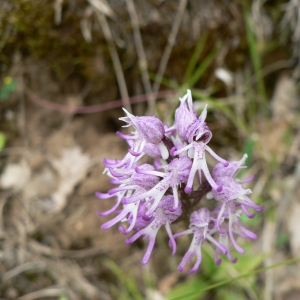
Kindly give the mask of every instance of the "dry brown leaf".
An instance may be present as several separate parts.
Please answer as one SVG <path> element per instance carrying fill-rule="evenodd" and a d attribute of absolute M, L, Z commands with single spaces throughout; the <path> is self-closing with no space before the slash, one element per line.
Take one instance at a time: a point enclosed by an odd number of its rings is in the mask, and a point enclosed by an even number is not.
<path fill-rule="evenodd" d="M 25 160 L 23 160 L 18 163 L 14 164 L 8 164 L 5 169 L 0 178 L 0 188 L 3 189 L 12 189 L 16 191 L 21 190 L 27 183 L 30 178 L 31 174 L 31 170 L 28 164 Z"/>
<path fill-rule="evenodd" d="M 55 169 L 59 175 L 59 182 L 57 190 L 52 194 L 51 200 L 51 210 L 56 212 L 62 210 L 65 206 L 67 202 L 67 198 L 72 192 L 77 184 L 78 184 L 86 177 L 88 170 L 93 164 L 92 159 L 87 155 L 83 153 L 79 147 L 72 147 L 74 148 L 65 149 L 63 150 L 60 158 L 52 160 L 52 164 Z"/>

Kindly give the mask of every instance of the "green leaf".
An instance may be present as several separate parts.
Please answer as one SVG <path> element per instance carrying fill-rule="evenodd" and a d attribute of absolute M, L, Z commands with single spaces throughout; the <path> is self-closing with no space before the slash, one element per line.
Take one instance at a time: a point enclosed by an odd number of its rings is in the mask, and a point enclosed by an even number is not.
<path fill-rule="evenodd" d="M 215 47 L 205 58 L 194 72 L 190 79 L 186 82 L 184 84 L 184 89 L 190 88 L 190 89 L 194 87 L 194 86 L 200 79 L 205 72 L 212 63 L 214 60 L 219 50 L 219 47 Z"/>
<path fill-rule="evenodd" d="M 115 275 L 121 282 L 124 289 L 126 293 L 131 295 L 130 299 L 143 300 L 144 298 L 138 289 L 138 288 L 134 279 L 130 274 L 126 274 L 115 262 L 111 260 L 107 260 L 105 263 L 106 267 L 112 271 Z"/>
<path fill-rule="evenodd" d="M 188 66 L 185 73 L 183 78 L 183 82 L 188 82 L 191 78 L 192 74 L 194 71 L 198 61 L 206 43 L 208 35 L 206 33 L 198 42 L 191 58 L 189 61 Z"/>
<path fill-rule="evenodd" d="M 0 132 L 0 151 L 2 151 L 5 146 L 6 141 L 6 137 L 4 133 L 2 132 Z"/>
<path fill-rule="evenodd" d="M 173 298 L 170 300 L 189 299 L 200 299 L 198 298 L 186 298 L 189 297 L 195 296 L 195 294 L 199 295 L 202 292 L 210 290 L 224 286 L 234 282 L 240 279 L 249 277 L 266 271 L 271 269 L 290 264 L 295 263 L 300 261 L 300 257 L 299 257 L 287 260 L 274 264 L 270 266 L 258 269 L 243 273 L 235 277 L 220 281 L 216 283 L 203 287 L 199 288 L 197 291 L 191 290 L 185 293 L 180 295 L 180 297 Z"/>
<path fill-rule="evenodd" d="M 188 300 L 196 300 L 205 293 L 201 291 L 201 288 L 204 288 L 207 284 L 207 282 L 206 282 L 199 277 L 198 278 L 194 278 L 184 283 L 180 284 L 179 284 L 172 289 L 167 296 L 167 300 L 179 300 L 183 299 Z"/>
<path fill-rule="evenodd" d="M 281 234 L 277 237 L 276 244 L 279 246 L 281 246 L 285 244 L 285 242 L 286 244 L 288 240 L 288 236 L 285 234 Z"/>
<path fill-rule="evenodd" d="M 260 55 L 258 49 L 257 44 L 251 22 L 250 13 L 249 9 L 245 7 L 247 6 L 246 5 L 244 2 L 244 17 L 246 25 L 246 31 L 250 52 L 250 54 L 255 75 L 256 78 L 258 91 L 260 96 L 261 100 L 260 106 L 262 107 L 264 115 L 266 116 L 268 115 L 267 96 L 267 95 L 263 78 L 261 63 Z"/>
<path fill-rule="evenodd" d="M 212 97 L 205 95 L 202 94 L 201 91 L 194 89 L 192 93 L 195 97 L 203 101 L 208 104 L 208 109 L 211 110 L 215 109 L 220 111 L 232 121 L 234 125 L 238 127 L 245 137 L 248 135 L 248 128 L 246 124 L 242 118 L 233 112 L 227 104 L 225 104 L 218 100 Z"/>
<path fill-rule="evenodd" d="M 17 88 L 17 85 L 15 81 L 10 77 L 6 77 L 5 79 L 5 83 L 1 90 L 0 91 L 0 99 L 5 100 L 3 99 L 7 99 L 12 92 Z"/>

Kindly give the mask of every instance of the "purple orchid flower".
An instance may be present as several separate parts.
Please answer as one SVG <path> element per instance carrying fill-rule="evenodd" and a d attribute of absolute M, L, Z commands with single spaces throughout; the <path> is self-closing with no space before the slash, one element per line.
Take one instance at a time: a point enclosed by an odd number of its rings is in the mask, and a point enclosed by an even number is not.
<path fill-rule="evenodd" d="M 150 190 L 144 193 L 138 195 L 134 195 L 128 198 L 123 198 L 123 203 L 130 203 L 146 199 L 146 203 L 152 203 L 145 215 L 149 216 L 155 211 L 164 195 L 169 188 L 172 188 L 174 198 L 174 202 L 173 209 L 177 209 L 179 202 L 178 191 L 177 189 L 180 184 L 186 182 L 192 163 L 190 159 L 186 157 L 180 157 L 182 158 L 173 159 L 172 162 L 165 167 L 165 173 L 157 171 L 140 170 L 140 168 L 136 168 L 137 173 L 148 175 L 153 175 L 157 176 L 162 177 L 162 180 Z"/>
<path fill-rule="evenodd" d="M 214 190 L 222 191 L 222 186 L 218 185 L 211 175 L 206 162 L 205 153 L 207 151 L 218 161 L 222 163 L 226 167 L 228 164 L 228 162 L 220 157 L 208 146 L 202 141 L 198 142 L 192 141 L 190 144 L 180 149 L 173 152 L 173 155 L 177 155 L 184 151 L 189 150 L 188 155 L 189 157 L 193 158 L 193 162 L 192 167 L 190 171 L 186 186 L 185 191 L 188 194 L 192 192 L 192 188 L 195 175 L 198 170 L 198 174 L 199 172 L 200 183 L 202 183 L 202 178 L 201 171 L 205 176 L 205 177 Z"/>
<path fill-rule="evenodd" d="M 121 203 L 121 201 L 126 195 L 127 197 L 136 196 L 145 193 L 159 182 L 159 178 L 155 175 L 151 174 L 139 174 L 134 171 L 130 178 L 124 180 L 120 180 L 120 187 L 111 189 L 107 194 L 97 193 L 96 196 L 101 199 L 107 199 L 112 197 L 116 197 L 116 202 L 114 206 L 109 210 L 105 212 L 98 212 L 98 216 L 105 216 L 113 212 L 117 212 L 117 209 Z M 111 227 L 125 218 L 129 215 L 132 219 L 129 228 L 125 232 L 129 233 L 134 227 L 137 220 L 139 210 L 140 206 L 140 201 L 135 202 L 137 203 L 132 203 L 123 205 L 123 208 L 116 217 L 102 225 L 101 228 L 105 230 Z M 152 165 L 144 164 L 140 166 L 140 170 L 154 171 L 155 169 Z"/>
<path fill-rule="evenodd" d="M 256 239 L 257 235 L 244 227 L 241 222 L 240 219 L 242 212 L 234 202 L 235 201 L 229 201 L 224 205 L 216 207 L 214 211 L 214 215 L 217 215 L 216 220 L 216 227 L 220 234 L 224 237 L 224 235 L 228 235 L 232 244 L 236 250 L 242 254 L 246 252 L 243 248 L 238 245 L 234 237 L 234 234 L 245 238 Z M 221 225 L 222 222 L 222 227 Z"/>
<path fill-rule="evenodd" d="M 190 229 L 174 235 L 174 239 L 181 236 L 189 234 L 194 234 L 193 239 L 189 248 L 178 267 L 178 271 L 182 272 L 188 260 L 192 260 L 193 256 L 196 256 L 197 259 L 193 267 L 189 271 L 190 274 L 196 272 L 200 265 L 202 260 L 202 254 L 201 247 L 204 242 L 209 241 L 216 246 L 216 247 L 221 253 L 226 254 L 226 250 L 225 247 L 215 240 L 212 236 L 214 226 L 211 226 L 215 223 L 213 221 L 212 223 L 210 211 L 206 208 L 200 208 L 199 210 L 192 213 L 190 217 Z"/>
<path fill-rule="evenodd" d="M 212 137 L 212 134 L 209 128 L 206 124 L 205 121 L 207 114 L 207 104 L 198 119 L 197 114 L 194 108 L 192 100 L 191 92 L 192 91 L 188 90 L 186 95 L 181 99 L 180 98 L 181 103 L 175 114 L 175 127 L 179 136 L 185 141 L 189 143 L 193 141 L 202 141 L 208 143 Z"/>
<path fill-rule="evenodd" d="M 110 210 L 98 213 L 101 217 L 114 213 L 114 217 L 102 225 L 102 229 L 107 229 L 119 223 L 119 232 L 125 235 L 134 232 L 132 236 L 126 239 L 127 244 L 134 242 L 140 237 L 149 238 L 149 243 L 141 264 L 148 263 L 154 247 L 157 234 L 160 228 L 164 226 L 170 239 L 169 245 L 172 249 L 172 254 L 176 253 L 176 239 L 184 235 L 193 235 L 191 243 L 177 269 L 182 272 L 189 260 L 197 257 L 189 273 L 197 272 L 202 260 L 202 244 L 209 241 L 215 248 L 214 261 L 218 266 L 221 262 L 220 254 L 226 255 L 233 264 L 238 260 L 233 257 L 231 252 L 232 248 L 241 253 L 246 252 L 236 241 L 237 237 L 249 239 L 256 239 L 256 234 L 244 227 L 240 219 L 243 213 L 250 218 L 255 217 L 251 210 L 262 211 L 264 207 L 257 205 L 248 196 L 253 192 L 241 185 L 252 180 L 252 176 L 241 180 L 236 177 L 239 170 L 245 168 L 247 153 L 238 161 L 228 162 L 216 154 L 208 145 L 212 137 L 212 132 L 206 123 L 207 109 L 207 104 L 198 118 L 194 107 L 191 91 L 187 90 L 186 94 L 180 100 L 180 104 L 175 113 L 175 123 L 169 126 L 163 124 L 157 117 L 149 116 L 136 117 L 124 109 L 126 116 L 120 119 L 128 124 L 123 127 L 133 126 L 135 131 L 128 135 L 118 132 L 118 136 L 126 140 L 129 146 L 128 153 L 120 160 L 104 159 L 105 173 L 111 178 L 110 183 L 117 185 L 106 193 L 96 193 L 97 197 L 104 200 L 112 199 L 114 203 Z M 190 214 L 190 222 L 189 229 L 172 235 L 171 224 L 184 214 Z M 208 198 L 213 199 L 218 204 L 212 212 L 205 207 L 190 212 L 199 202 L 204 194 Z M 207 152 L 218 162 L 210 173 L 206 159 Z M 194 178 L 198 174 L 201 186 L 193 193 Z"/>
<path fill-rule="evenodd" d="M 229 164 L 226 168 L 222 163 L 215 164 L 217 165 L 213 168 L 212 174 L 212 177 L 215 179 L 219 177 L 226 176 L 230 177 L 235 178 L 235 180 L 240 183 L 245 183 L 250 181 L 253 180 L 254 176 L 249 176 L 249 177 L 242 180 L 238 179 L 236 179 L 235 177 L 241 168 L 242 169 L 246 168 L 245 163 L 249 155 L 245 154 L 244 154 L 241 160 L 237 161 L 229 162 Z"/>
<path fill-rule="evenodd" d="M 263 211 L 264 207 L 258 205 L 251 200 L 247 195 L 251 194 L 253 192 L 249 189 L 245 189 L 232 177 L 225 176 L 223 177 L 218 177 L 216 182 L 223 187 L 221 191 L 216 190 L 212 190 L 211 193 L 215 200 L 223 202 L 222 207 L 221 205 L 221 210 L 224 211 L 227 202 L 234 200 L 236 204 L 240 204 L 243 211 L 249 218 L 253 218 L 255 214 L 251 214 L 248 210 L 249 207 L 257 211 Z"/>
<path fill-rule="evenodd" d="M 148 261 L 154 248 L 156 236 L 159 229 L 163 226 L 165 226 L 166 230 L 171 241 L 171 246 L 173 250 L 172 255 L 174 255 L 176 251 L 176 244 L 171 231 L 170 224 L 176 220 L 182 213 L 180 200 L 176 209 L 173 209 L 174 197 L 170 195 L 167 196 L 163 197 L 158 206 L 152 215 L 153 219 L 149 225 L 144 228 L 140 230 L 130 238 L 126 239 L 126 243 L 129 244 L 137 240 L 140 236 L 144 235 L 145 237 L 149 237 L 149 244 L 146 252 L 142 260 L 142 264 L 146 264 Z"/>
<path fill-rule="evenodd" d="M 119 132 L 117 134 L 126 140 L 132 140 L 133 142 L 132 148 L 128 151 L 134 156 L 140 156 L 144 150 L 145 144 L 148 143 L 157 145 L 160 151 L 161 155 L 163 159 L 167 159 L 169 155 L 168 149 L 163 142 L 165 131 L 164 125 L 158 118 L 154 116 L 150 117 L 146 116 L 141 117 L 137 117 L 131 114 L 125 109 L 123 109 L 128 116 L 119 119 L 129 124 L 122 127 L 134 126 L 135 130 L 134 135 L 126 135 Z"/>

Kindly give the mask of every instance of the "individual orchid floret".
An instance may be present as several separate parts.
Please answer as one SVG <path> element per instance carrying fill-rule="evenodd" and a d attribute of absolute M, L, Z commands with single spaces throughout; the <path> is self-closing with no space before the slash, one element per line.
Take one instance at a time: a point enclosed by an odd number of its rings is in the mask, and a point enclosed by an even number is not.
<path fill-rule="evenodd" d="M 123 208 L 116 217 L 103 224 L 101 227 L 104 230 L 106 230 L 113 226 L 119 222 L 125 219 L 129 220 L 130 225 L 125 231 L 124 227 L 121 231 L 124 235 L 132 231 L 136 225 L 139 216 L 144 216 L 145 210 L 140 200 L 133 203 L 125 204 L 123 204 Z M 132 195 L 135 196 L 145 193 L 146 191 L 143 187 L 139 186 L 134 188 L 136 189 L 135 190 Z M 98 212 L 98 215 L 103 215 L 103 213 Z M 132 191 L 131 192 L 130 190 L 129 195 L 131 195 Z"/>
<path fill-rule="evenodd" d="M 133 135 L 125 135 L 118 132 L 117 134 L 126 140 L 132 140 L 133 142 L 131 149 L 129 151 L 133 156 L 137 156 L 141 155 L 144 149 L 146 143 L 156 144 L 160 150 L 161 155 L 163 159 L 167 159 L 169 155 L 168 149 L 166 147 L 163 142 L 165 131 L 164 125 L 157 117 L 153 116 L 147 116 L 137 117 L 131 114 L 125 109 L 123 109 L 128 116 L 120 118 L 120 120 L 129 123 L 123 127 L 133 126 L 136 131 Z"/>
<path fill-rule="evenodd" d="M 252 214 L 248 211 L 248 207 L 254 209 L 257 211 L 263 211 L 264 207 L 258 205 L 251 200 L 247 195 L 251 194 L 253 192 L 249 189 L 244 189 L 234 178 L 225 176 L 223 177 L 218 177 L 215 182 L 222 187 L 221 191 L 216 190 L 212 190 L 211 193 L 215 200 L 223 202 L 221 210 L 224 211 L 226 206 L 226 202 L 234 200 L 236 204 L 240 204 L 243 211 L 246 215 L 250 218 L 254 217 L 254 214 Z M 217 222 L 217 227 L 219 223 L 221 222 Z"/>
<path fill-rule="evenodd" d="M 100 216 L 106 216 L 114 212 L 116 212 L 117 209 L 121 203 L 121 202 L 127 191 L 125 190 L 120 192 L 115 195 L 111 195 L 107 193 L 104 193 L 98 192 L 95 194 L 97 198 L 102 199 L 108 199 L 116 197 L 115 201 L 115 205 L 112 206 L 109 210 L 102 212 L 98 211 L 97 214 Z M 131 195 L 131 193 L 127 193 L 130 195 Z"/>
<path fill-rule="evenodd" d="M 142 260 L 142 264 L 146 264 L 150 258 L 155 242 L 157 233 L 159 229 L 163 226 L 165 226 L 166 230 L 171 241 L 171 246 L 173 250 L 172 255 L 174 255 L 176 251 L 176 244 L 171 231 L 170 224 L 176 220 L 182 213 L 180 200 L 177 207 L 175 210 L 173 209 L 174 197 L 170 195 L 163 197 L 155 211 L 154 211 L 152 216 L 153 220 L 148 226 L 140 230 L 130 238 L 126 239 L 126 243 L 129 244 L 137 240 L 140 236 L 144 235 L 145 237 L 149 237 L 149 244 L 145 254 Z"/>
<path fill-rule="evenodd" d="M 119 222 L 126 218 L 130 218 L 132 220 L 130 225 L 128 229 L 127 228 L 126 233 L 128 233 L 134 228 L 138 215 L 140 202 L 138 201 L 139 202 L 123 205 L 123 208 L 118 215 L 114 218 L 103 224 L 101 227 L 103 230 L 107 230 L 108 229 Z"/>
<path fill-rule="evenodd" d="M 111 189 L 111 190 L 107 193 L 111 195 L 124 191 L 133 190 L 141 187 L 142 188 L 146 190 L 150 189 L 154 186 L 159 182 L 159 177 L 157 177 L 157 175 L 149 173 L 148 174 L 146 173 L 142 175 L 141 174 L 136 172 L 136 168 L 134 169 L 133 169 L 129 177 L 122 178 L 118 178 L 118 181 L 120 185 L 119 187 Z M 139 166 L 139 170 L 141 170 L 145 172 L 151 172 L 155 170 L 155 167 L 149 164 L 143 164 Z"/>
<path fill-rule="evenodd" d="M 150 190 L 142 194 L 132 196 L 128 198 L 123 198 L 123 203 L 130 203 L 146 199 L 146 203 L 152 203 L 145 215 L 149 216 L 155 211 L 164 195 L 169 188 L 172 188 L 174 199 L 173 209 L 177 209 L 179 202 L 178 192 L 177 190 L 179 185 L 186 182 L 189 175 L 190 170 L 192 163 L 190 159 L 186 157 L 182 157 L 173 159 L 170 164 L 165 167 L 165 173 L 157 171 L 153 171 L 143 170 L 139 168 L 136 168 L 137 173 L 144 174 L 153 175 L 162 177 L 161 181 Z"/>
<path fill-rule="evenodd" d="M 127 223 L 128 224 L 128 228 L 126 230 L 123 225 L 119 226 L 119 230 L 122 234 L 126 235 L 127 234 L 133 229 L 137 231 L 138 231 L 148 226 L 153 220 L 153 216 L 149 217 L 145 216 L 146 209 L 146 205 L 145 204 L 141 204 L 140 203 L 139 208 L 137 215 L 137 218 L 134 220 L 130 217 L 126 219 L 124 219 Z M 134 221 L 134 225 L 133 223 Z"/>
<path fill-rule="evenodd" d="M 146 163 L 143 164 L 138 166 L 138 170 L 144 172 L 143 174 L 139 172 L 136 172 L 137 168 L 134 169 L 132 174 L 130 178 L 125 180 L 121 181 L 122 184 L 126 184 L 127 186 L 136 185 L 142 187 L 147 190 L 151 189 L 154 186 L 158 183 L 160 179 L 157 175 L 153 174 L 151 174 L 151 172 L 156 170 L 154 166 Z"/>
<path fill-rule="evenodd" d="M 197 115 L 193 105 L 193 102 L 190 90 L 187 90 L 187 94 L 181 99 L 180 98 L 181 103 L 175 114 L 175 125 L 178 135 L 185 141 L 189 143 L 193 141 L 203 141 L 204 143 L 208 143 L 212 136 L 212 134 L 209 128 L 206 124 L 205 121 L 207 114 L 207 104 L 198 119 Z"/>
<path fill-rule="evenodd" d="M 126 176 L 131 173 L 132 173 L 133 167 L 139 160 L 143 157 L 144 153 L 138 156 L 134 156 L 130 153 L 127 153 L 123 159 L 121 160 L 113 160 L 104 158 L 103 160 L 103 164 L 112 175 L 116 177 L 121 177 Z"/>
<path fill-rule="evenodd" d="M 192 261 L 193 257 L 196 256 L 196 261 L 193 267 L 188 272 L 192 273 L 196 272 L 200 265 L 202 260 L 202 253 L 201 248 L 203 243 L 208 240 L 217 247 L 221 253 L 226 254 L 226 250 L 224 246 L 223 246 L 213 238 L 211 234 L 214 233 L 214 223 L 211 218 L 211 213 L 207 208 L 203 207 L 198 210 L 193 212 L 190 217 L 190 229 L 174 235 L 174 239 L 181 236 L 188 234 L 193 234 L 193 238 L 191 244 L 189 248 L 178 267 L 178 271 L 182 272 L 188 260 Z"/>
<path fill-rule="evenodd" d="M 217 214 L 216 227 L 221 235 L 229 234 L 228 235 L 235 249 L 243 255 L 246 251 L 238 245 L 234 237 L 234 234 L 245 238 L 256 239 L 257 235 L 244 227 L 241 222 L 240 219 L 242 212 L 234 202 L 235 201 L 228 201 L 220 207 L 216 208 L 214 213 Z M 221 225 L 222 222 L 222 227 Z"/>
<path fill-rule="evenodd" d="M 237 262 L 237 258 L 233 258 L 231 251 L 231 246 L 228 231 L 228 227 L 225 229 L 224 227 L 224 234 L 219 234 L 219 238 L 218 242 L 226 249 L 226 255 L 229 260 L 231 263 L 235 263 Z M 219 254 L 222 252 L 218 249 L 220 248 L 216 248 L 214 255 L 214 261 L 216 265 L 220 265 L 222 263 L 222 259 L 219 258 Z"/>
<path fill-rule="evenodd" d="M 246 168 L 245 163 L 248 157 L 248 155 L 246 154 L 244 154 L 241 160 L 237 161 L 229 162 L 228 166 L 226 167 L 221 163 L 216 164 L 214 168 L 213 167 L 212 175 L 214 179 L 224 176 L 232 177 L 232 178 L 236 176 L 239 170 L 242 169 Z"/>
<path fill-rule="evenodd" d="M 129 197 L 134 196 L 145 193 L 146 191 L 150 189 L 154 186 L 159 182 L 159 177 L 151 174 L 139 174 L 134 171 L 130 178 L 119 182 L 121 183 L 119 187 L 111 189 L 107 194 L 100 193 L 96 193 L 96 196 L 101 199 L 107 199 L 112 197 L 116 197 L 116 202 L 114 206 L 109 210 L 104 212 L 98 212 L 98 216 L 105 216 L 113 212 L 115 212 L 121 203 L 121 201 L 125 196 Z M 102 225 L 102 229 L 107 229 L 114 225 L 129 215 L 133 218 L 132 225 L 129 227 L 128 232 L 134 228 L 135 224 L 136 219 L 137 221 L 137 216 L 140 202 L 129 205 L 124 205 L 122 210 L 116 217 Z M 141 171 L 142 170 L 154 171 L 155 169 L 152 165 L 144 164 L 140 166 Z"/>
<path fill-rule="evenodd" d="M 188 155 L 193 158 L 193 162 L 186 186 L 185 191 L 188 194 L 192 192 L 192 188 L 195 175 L 198 170 L 200 182 L 202 184 L 202 178 L 201 171 L 207 180 L 210 184 L 213 189 L 220 191 L 222 190 L 222 186 L 218 185 L 212 177 L 208 168 L 205 156 L 205 152 L 207 151 L 218 161 L 222 163 L 225 167 L 228 166 L 228 162 L 220 157 L 208 146 L 203 142 L 197 142 L 193 141 L 187 146 L 173 152 L 173 155 L 177 155 L 184 151 L 189 150 Z"/>
<path fill-rule="evenodd" d="M 174 126 L 176 129 L 178 134 L 183 140 L 187 140 L 186 136 L 186 132 L 189 126 L 196 120 L 197 120 L 197 114 L 193 106 L 191 94 L 191 90 L 187 90 L 187 93 L 182 97 L 184 98 L 179 98 L 179 99 L 181 103 L 179 107 L 177 109 L 175 113 L 175 121 Z M 174 128 L 170 127 L 167 132 L 168 132 Z"/>

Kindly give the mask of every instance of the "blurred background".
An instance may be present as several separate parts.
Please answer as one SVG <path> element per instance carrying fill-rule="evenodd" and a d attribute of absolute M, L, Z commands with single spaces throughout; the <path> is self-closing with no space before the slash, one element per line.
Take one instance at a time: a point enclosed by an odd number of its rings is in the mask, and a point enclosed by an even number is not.
<path fill-rule="evenodd" d="M 0 286 L 0 299 L 71 299 L 191 299 L 299 299 L 300 289 L 299 254 L 300 179 L 299 148 L 300 144 L 299 91 L 300 53 L 300 1 L 174 0 L 0 0 Z M 95 191 L 106 192 L 111 186 L 103 171 L 102 158 L 123 158 L 128 146 L 114 134 L 123 124 L 117 119 L 123 116 L 122 106 L 138 115 L 154 114 L 170 125 L 180 98 L 188 88 L 192 90 L 196 108 L 200 111 L 207 102 L 209 110 L 207 121 L 213 134 L 210 146 L 222 157 L 229 160 L 239 160 L 244 152 L 249 155 L 247 174 L 256 176 L 249 186 L 253 191 L 252 200 L 266 207 L 265 211 L 246 223 L 246 227 L 258 233 L 259 237 L 255 242 L 242 241 L 248 253 L 239 256 L 238 264 L 233 265 L 225 259 L 220 267 L 214 266 L 212 248 L 204 247 L 202 266 L 196 274 L 179 273 L 176 268 L 189 245 L 189 240 L 179 240 L 177 254 L 172 258 L 165 231 L 160 232 L 151 260 L 145 267 L 140 264 L 145 248 L 142 240 L 128 246 L 116 227 L 103 232 L 99 227 L 107 219 L 97 217 L 96 212 L 106 210 L 112 206 L 109 200 L 95 199 Z M 178 222 L 177 232 L 186 227 Z M 282 265 L 265 270 L 278 262 Z"/>

